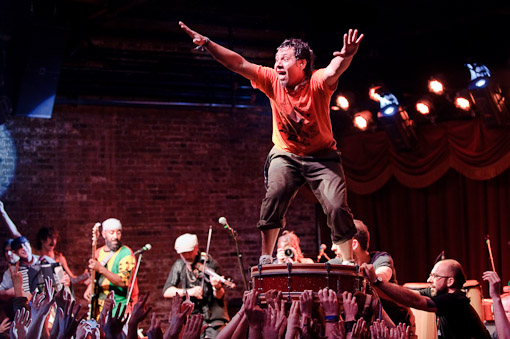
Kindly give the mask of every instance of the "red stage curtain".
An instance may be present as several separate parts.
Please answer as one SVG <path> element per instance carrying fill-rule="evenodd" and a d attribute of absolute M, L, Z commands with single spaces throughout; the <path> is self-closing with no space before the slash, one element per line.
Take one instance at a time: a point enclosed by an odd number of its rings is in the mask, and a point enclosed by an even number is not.
<path fill-rule="evenodd" d="M 510 136 L 508 128 L 487 129 L 480 120 L 448 122 L 421 127 L 418 131 L 419 140 L 416 150 L 408 152 L 395 153 L 390 140 L 385 132 L 367 133 L 346 137 L 341 140 L 340 147 L 347 179 L 349 204 L 356 218 L 365 221 L 372 235 L 370 249 L 387 251 L 394 257 L 400 283 L 411 282 L 425 282 L 437 256 L 444 250 L 447 258 L 455 258 L 463 264 L 468 278 L 482 282 L 481 275 L 483 271 L 491 268 L 485 237 L 490 236 L 496 268 L 505 285 L 510 279 L 510 267 L 508 257 L 510 250 Z M 487 297 L 485 282 L 484 290 Z"/>
<path fill-rule="evenodd" d="M 467 178 L 475 180 L 487 180 L 495 177 L 510 167 L 510 128 L 499 128 L 487 129 L 480 120 L 476 119 L 472 121 L 462 121 L 446 122 L 435 125 L 422 126 L 417 132 L 419 140 L 415 149 L 408 152 L 397 152 L 393 149 L 391 141 L 385 132 L 359 134 L 343 138 L 340 143 L 340 147 L 349 190 L 359 194 L 370 194 L 381 188 L 391 177 L 395 177 L 399 182 L 405 186 L 413 188 L 421 188 L 429 186 L 440 178 L 450 169 L 454 169 Z"/>

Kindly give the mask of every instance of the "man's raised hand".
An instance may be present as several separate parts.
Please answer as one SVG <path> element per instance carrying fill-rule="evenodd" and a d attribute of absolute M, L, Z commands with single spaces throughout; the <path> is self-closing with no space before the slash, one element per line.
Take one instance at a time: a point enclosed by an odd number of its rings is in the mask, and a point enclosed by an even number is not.
<path fill-rule="evenodd" d="M 179 21 L 179 25 L 184 32 L 186 33 L 193 39 L 193 43 L 199 46 L 203 45 L 207 42 L 208 38 L 192 30 L 186 25 L 181 21 Z"/>

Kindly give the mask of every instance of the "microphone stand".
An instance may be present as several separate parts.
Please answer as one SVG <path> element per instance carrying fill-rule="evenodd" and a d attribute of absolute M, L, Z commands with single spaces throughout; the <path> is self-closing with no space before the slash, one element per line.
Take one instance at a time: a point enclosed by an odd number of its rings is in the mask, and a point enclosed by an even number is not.
<path fill-rule="evenodd" d="M 132 304 L 131 296 L 134 288 L 134 284 L 136 280 L 142 258 L 142 253 L 144 252 L 140 252 L 139 256 L 136 263 L 135 271 L 131 280 L 127 296 L 127 303 L 128 305 Z M 127 304 L 126 307 L 127 309 Z"/>
<path fill-rule="evenodd" d="M 235 244 L 237 255 L 238 262 L 241 273 L 242 281 L 243 279 L 244 289 L 246 291 L 248 291 L 248 284 L 245 275 L 245 270 L 242 258 L 242 254 L 240 252 L 238 243 L 237 239 L 238 233 L 233 229 L 232 228 L 230 232 L 225 226 L 225 228 L 231 236 L 235 243 Z"/>

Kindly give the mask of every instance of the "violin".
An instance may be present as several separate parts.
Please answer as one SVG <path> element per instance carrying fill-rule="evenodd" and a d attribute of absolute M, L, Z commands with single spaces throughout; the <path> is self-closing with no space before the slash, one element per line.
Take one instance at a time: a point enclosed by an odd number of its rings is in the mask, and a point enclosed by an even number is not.
<path fill-rule="evenodd" d="M 232 282 L 230 278 L 227 279 L 223 277 L 218 274 L 212 269 L 206 266 L 204 271 L 204 267 L 203 263 L 198 262 L 195 266 L 201 273 L 202 271 L 209 276 L 214 277 L 221 281 L 227 287 L 232 289 L 236 287 L 236 284 Z"/>

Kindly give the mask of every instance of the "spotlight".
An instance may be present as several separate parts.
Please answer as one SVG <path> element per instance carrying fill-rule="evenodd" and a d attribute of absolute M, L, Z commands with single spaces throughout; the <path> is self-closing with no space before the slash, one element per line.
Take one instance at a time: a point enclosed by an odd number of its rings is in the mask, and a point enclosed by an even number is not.
<path fill-rule="evenodd" d="M 383 90 L 382 86 L 372 86 L 369 90 L 369 98 L 374 101 L 379 102 L 380 98 L 380 92 L 384 91 Z"/>
<path fill-rule="evenodd" d="M 428 115 L 432 112 L 433 108 L 433 104 L 428 100 L 426 99 L 422 99 L 418 101 L 415 106 L 417 111 L 421 114 L 424 115 Z"/>
<path fill-rule="evenodd" d="M 487 127 L 493 127 L 499 125 L 506 125 L 510 120 L 510 113 L 506 107 L 505 98 L 500 87 L 491 76 L 490 72 L 486 66 L 474 63 L 472 64 L 466 64 L 466 65 L 470 71 L 471 81 L 468 87 L 471 98 L 475 106 L 476 110 L 480 115 Z"/>
<path fill-rule="evenodd" d="M 456 107 L 461 110 L 465 111 L 469 111 L 471 108 L 471 102 L 466 97 L 458 96 L 457 95 L 454 102 Z"/>
<path fill-rule="evenodd" d="M 345 111 L 349 109 L 350 105 L 349 100 L 343 95 L 338 95 L 336 99 L 336 103 L 338 107 Z"/>
<path fill-rule="evenodd" d="M 368 126 L 368 123 L 366 119 L 362 116 L 355 116 L 353 122 L 354 120 L 354 126 L 361 130 L 366 130 Z"/>
<path fill-rule="evenodd" d="M 379 94 L 380 111 L 383 115 L 387 116 L 391 116 L 395 114 L 399 109 L 399 103 L 396 97 L 392 94 L 388 92 L 383 94 Z"/>
<path fill-rule="evenodd" d="M 436 79 L 430 79 L 428 83 L 428 87 L 429 91 L 433 93 L 438 95 L 442 95 L 444 92 L 444 87 L 442 82 Z"/>
<path fill-rule="evenodd" d="M 389 92 L 379 93 L 380 110 L 378 114 L 378 119 L 384 127 L 394 146 L 397 151 L 407 151 L 412 149 L 416 143 L 417 139 L 414 129 L 414 122 L 410 119 L 408 113 L 400 106 L 396 97 Z"/>
<path fill-rule="evenodd" d="M 482 88 L 486 87 L 488 82 L 486 78 L 481 78 L 483 79 L 478 80 L 474 83 L 477 88 Z"/>
<path fill-rule="evenodd" d="M 363 131 L 367 130 L 369 126 L 373 124 L 373 120 L 371 111 L 366 110 L 362 111 L 355 114 L 353 120 L 353 125 L 357 128 Z"/>

